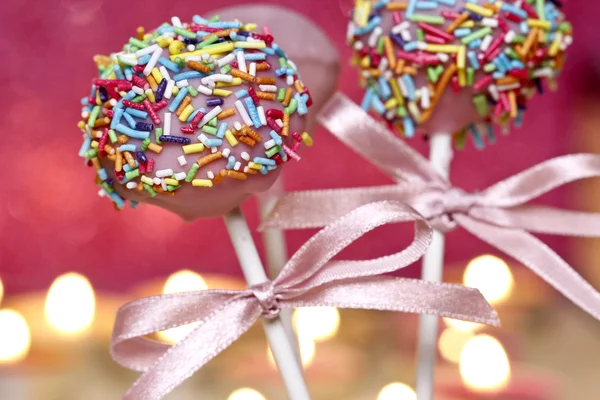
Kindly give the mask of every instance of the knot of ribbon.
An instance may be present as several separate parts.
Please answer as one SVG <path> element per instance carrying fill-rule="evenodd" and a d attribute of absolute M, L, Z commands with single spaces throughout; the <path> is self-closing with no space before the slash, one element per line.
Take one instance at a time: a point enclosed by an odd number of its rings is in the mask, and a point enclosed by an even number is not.
<path fill-rule="evenodd" d="M 473 195 L 453 186 L 433 168 L 429 161 L 401 140 L 390 133 L 384 125 L 376 121 L 345 96 L 337 93 L 319 115 L 320 121 L 334 136 L 389 176 L 397 184 L 385 186 L 307 191 L 286 194 L 277 204 L 264 223 L 262 228 L 299 229 L 322 227 L 363 204 L 385 200 L 399 201 L 415 209 L 437 229 L 445 232 L 459 226 L 528 267 L 573 302 L 594 317 L 600 320 L 600 293 L 571 268 L 564 260 L 531 233 L 541 233 L 567 236 L 600 237 L 600 214 L 527 204 L 532 200 L 568 183 L 588 178 L 600 177 L 600 156 L 592 154 L 577 154 L 559 157 L 541 163 Z"/>
<path fill-rule="evenodd" d="M 398 202 L 380 201 L 358 207 L 321 230 L 301 247 L 290 259 L 276 279 L 244 290 L 209 290 L 163 295 L 136 300 L 123 306 L 117 314 L 111 345 L 111 354 L 116 361 L 125 367 L 144 372 L 124 396 L 124 400 L 159 400 L 243 335 L 260 318 L 275 318 L 281 309 L 326 306 L 429 314 L 493 325 L 499 324 L 497 315 L 478 290 L 461 286 L 398 278 L 382 275 L 410 265 L 422 257 L 431 242 L 432 230 L 418 212 Z M 370 260 L 332 260 L 342 250 L 367 233 L 381 226 L 400 222 L 413 222 L 415 228 L 413 242 L 397 253 Z M 198 324 L 194 330 L 180 342 L 172 346 L 146 339 L 146 335 L 192 323 Z"/>
<path fill-rule="evenodd" d="M 270 280 L 261 284 L 250 287 L 250 289 L 254 295 L 257 299 L 262 310 L 262 316 L 268 319 L 274 319 L 280 314 L 281 308 L 279 304 L 279 300 L 275 292 L 275 287 L 272 281 Z"/>

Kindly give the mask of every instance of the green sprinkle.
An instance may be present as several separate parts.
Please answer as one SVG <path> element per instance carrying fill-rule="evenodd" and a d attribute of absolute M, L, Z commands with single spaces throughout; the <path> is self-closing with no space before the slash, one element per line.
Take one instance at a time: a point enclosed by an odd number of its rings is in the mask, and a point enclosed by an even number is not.
<path fill-rule="evenodd" d="M 279 61 L 281 68 L 287 68 L 287 60 L 285 58 L 281 57 L 280 56 Z"/>
<path fill-rule="evenodd" d="M 200 167 L 199 166 L 197 163 L 194 163 L 191 167 L 186 176 L 185 181 L 189 183 L 193 180 Z"/>
<path fill-rule="evenodd" d="M 467 135 L 467 133 L 466 129 L 464 129 L 456 136 L 455 145 L 458 151 L 464 149 Z"/>
<path fill-rule="evenodd" d="M 522 35 L 516 35 L 513 39 L 512 44 L 521 44 L 525 43 L 526 39 L 526 37 Z"/>
<path fill-rule="evenodd" d="M 131 102 L 140 103 L 147 98 L 146 94 L 144 93 L 138 96 L 131 100 L 133 101 Z"/>
<path fill-rule="evenodd" d="M 167 189 L 170 193 L 171 192 L 175 191 L 181 188 L 181 185 L 175 186 L 171 185 L 167 185 Z"/>
<path fill-rule="evenodd" d="M 196 49 L 201 49 L 218 41 L 219 37 L 215 35 L 201 42 L 196 45 Z"/>
<path fill-rule="evenodd" d="M 398 116 L 403 118 L 407 116 L 408 114 L 406 108 L 403 106 L 399 106 L 397 110 L 397 112 Z"/>
<path fill-rule="evenodd" d="M 286 90 L 284 88 L 280 88 L 278 93 L 277 100 L 281 102 L 282 101 L 285 99 Z"/>
<path fill-rule="evenodd" d="M 474 40 L 482 38 L 487 35 L 492 33 L 492 29 L 489 27 L 485 27 L 474 32 L 469 35 L 462 38 L 461 42 L 464 44 L 468 44 Z"/>
<path fill-rule="evenodd" d="M 196 97 L 199 94 L 197 90 L 195 89 L 190 85 L 191 86 L 187 86 L 188 90 L 188 92 L 192 97 Z"/>
<path fill-rule="evenodd" d="M 108 135 L 110 140 L 113 144 L 117 142 L 117 136 L 114 130 L 110 129 L 108 132 Z"/>
<path fill-rule="evenodd" d="M 101 110 L 101 107 L 97 105 L 98 106 L 95 106 L 90 114 L 87 125 L 88 127 L 93 128 L 99 114 Z"/>
<path fill-rule="evenodd" d="M 558 31 L 562 32 L 562 33 L 566 32 L 570 32 L 572 29 L 572 27 L 570 23 L 566 21 L 561 23 L 560 23 L 558 27 Z"/>
<path fill-rule="evenodd" d="M 185 63 L 183 59 L 181 57 L 177 57 L 173 60 L 178 66 L 183 67 L 184 67 Z"/>
<path fill-rule="evenodd" d="M 473 86 L 475 73 L 474 69 L 469 67 L 469 68 L 466 69 L 467 77 L 467 85 L 469 86 Z"/>
<path fill-rule="evenodd" d="M 424 33 L 422 29 L 417 29 L 416 34 L 417 40 L 420 41 L 424 41 Z"/>
<path fill-rule="evenodd" d="M 135 169 L 130 171 L 125 174 L 125 177 L 129 180 L 133 179 L 140 176 L 140 172 L 138 168 Z"/>
<path fill-rule="evenodd" d="M 481 94 L 473 97 L 473 102 L 478 113 L 481 117 L 485 117 L 488 115 L 489 111 L 489 107 L 487 99 L 485 95 Z"/>
<path fill-rule="evenodd" d="M 96 157 L 98 155 L 98 151 L 97 150 L 92 148 L 93 149 L 88 150 L 84 155 L 85 158 L 90 159 Z"/>
<path fill-rule="evenodd" d="M 492 72 L 496 70 L 496 66 L 492 63 L 485 64 L 483 68 L 484 72 L 488 73 Z"/>
<path fill-rule="evenodd" d="M 156 129 L 155 127 L 155 133 L 156 143 L 160 145 L 163 143 L 160 140 L 160 138 L 163 134 L 163 128 L 161 128 L 157 127 Z M 147 140 L 149 140 L 148 138 Z"/>
<path fill-rule="evenodd" d="M 544 11 L 545 5 L 545 0 L 536 0 L 536 9 L 538 16 L 539 19 L 543 21 L 545 20 L 545 15 Z"/>
<path fill-rule="evenodd" d="M 202 127 L 202 132 L 212 135 L 216 136 L 217 134 L 218 129 L 207 124 Z"/>
<path fill-rule="evenodd" d="M 214 16 L 207 21 L 211 22 L 219 22 L 220 20 L 219 16 L 217 15 Z"/>
<path fill-rule="evenodd" d="M 267 150 L 266 150 L 265 154 L 270 158 L 274 156 L 276 154 L 282 149 L 280 146 L 276 145 L 271 148 Z"/>
<path fill-rule="evenodd" d="M 148 138 L 145 138 L 142 143 L 141 147 L 142 151 L 146 151 L 147 150 L 149 145 L 151 142 L 152 141 Z"/>
<path fill-rule="evenodd" d="M 287 114 L 292 114 L 296 111 L 298 102 L 297 100 L 293 98 L 290 102 L 289 106 L 284 109 L 284 113 Z"/>
<path fill-rule="evenodd" d="M 151 197 L 155 197 L 156 195 L 156 193 L 152 187 L 152 186 L 149 185 L 144 183 L 143 185 L 145 190 L 149 193 Z"/>
<path fill-rule="evenodd" d="M 429 15 L 423 14 L 412 14 L 409 19 L 413 22 L 423 22 L 431 24 L 442 25 L 446 22 L 442 16 Z"/>
<path fill-rule="evenodd" d="M 228 64 L 226 65 L 225 66 L 221 68 L 221 73 L 226 74 L 228 74 L 232 69 L 231 65 Z"/>
<path fill-rule="evenodd" d="M 189 31 L 181 27 L 174 27 L 174 32 L 184 37 L 189 38 L 197 38 L 197 37 L 196 33 Z"/>
<path fill-rule="evenodd" d="M 107 193 L 113 193 L 114 191 L 114 189 L 106 182 L 101 182 L 100 185 Z"/>
<path fill-rule="evenodd" d="M 382 36 L 380 36 L 380 37 L 377 44 L 377 52 L 379 55 L 383 55 L 385 43 L 384 37 Z"/>
<path fill-rule="evenodd" d="M 513 48 L 509 47 L 508 46 L 505 50 L 505 53 L 510 57 L 513 59 L 518 60 L 520 60 L 520 58 L 519 56 Z"/>
<path fill-rule="evenodd" d="M 131 37 L 129 40 L 129 44 L 130 44 L 139 48 L 140 49 L 142 49 L 147 47 L 149 46 L 145 43 L 136 38 Z"/>
<path fill-rule="evenodd" d="M 211 126 L 212 127 L 217 127 L 218 125 L 218 121 L 217 117 L 215 117 L 209 121 L 207 125 Z"/>

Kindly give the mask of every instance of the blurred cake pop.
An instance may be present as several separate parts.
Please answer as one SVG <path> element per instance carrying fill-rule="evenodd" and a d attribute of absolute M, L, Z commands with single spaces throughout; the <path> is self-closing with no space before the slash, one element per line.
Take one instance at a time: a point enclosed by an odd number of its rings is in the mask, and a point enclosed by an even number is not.
<path fill-rule="evenodd" d="M 233 19 L 194 17 L 191 24 L 183 24 L 178 17 L 148 33 L 139 27 L 136 37 L 132 37 L 121 52 L 95 58 L 101 76 L 93 81 L 91 95 L 83 99 L 83 120 L 78 124 L 84 133 L 80 154 L 97 170 L 96 182 L 101 186 L 100 194 L 110 198 L 118 209 L 123 208 L 128 199 L 134 208 L 139 202 L 154 204 L 176 213 L 187 220 L 223 215 L 256 193 L 266 190 L 275 182 L 285 162 L 300 159 L 298 151 L 302 144 L 311 146 L 313 140 L 307 131 L 309 110 L 317 98 L 321 105 L 333 91 L 333 85 L 323 84 L 314 100 L 293 59 L 297 56 L 301 64 L 319 64 L 330 71 L 334 83 L 337 70 L 337 55 L 323 35 L 310 23 L 285 10 L 256 7 L 257 17 L 261 10 L 264 17 L 254 20 L 264 26 L 260 30 L 257 23 L 246 23 Z M 295 46 L 295 53 L 287 54 L 283 45 L 296 42 L 305 30 L 311 30 L 311 35 L 321 37 L 321 46 L 328 51 L 328 57 L 319 60 L 309 59 Z M 281 21 L 276 27 L 283 41 L 278 45 L 268 25 L 271 20 Z M 239 16 L 246 18 L 244 7 L 238 7 Z M 317 84 L 326 82 L 311 76 L 309 80 Z"/>
<path fill-rule="evenodd" d="M 363 109 L 374 112 L 386 120 L 392 128 L 409 138 L 420 131 L 426 134 L 454 133 L 457 147 L 463 147 L 467 135 L 472 136 L 477 147 L 483 149 L 485 140 L 494 141 L 493 123 L 508 128 L 511 122 L 519 127 L 528 102 L 535 92 L 543 93 L 545 86 L 554 87 L 556 77 L 562 69 L 565 51 L 572 42 L 572 29 L 560 10 L 561 2 L 552 0 L 489 1 L 485 0 L 435 0 L 429 1 L 355 0 L 348 31 L 348 40 L 354 51 L 353 63 L 360 68 L 362 83 L 366 90 L 362 103 Z"/>

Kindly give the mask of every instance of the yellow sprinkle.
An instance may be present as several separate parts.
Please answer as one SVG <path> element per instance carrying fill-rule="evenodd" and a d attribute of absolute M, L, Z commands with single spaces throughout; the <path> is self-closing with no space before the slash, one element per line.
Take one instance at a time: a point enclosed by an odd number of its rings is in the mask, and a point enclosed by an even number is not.
<path fill-rule="evenodd" d="M 222 89 L 213 89 L 213 96 L 223 97 L 227 97 L 233 93 L 234 92 Z"/>
<path fill-rule="evenodd" d="M 161 73 L 158 68 L 153 68 L 151 72 L 151 73 L 154 78 L 157 84 L 161 82 L 163 78 Z"/>
<path fill-rule="evenodd" d="M 116 74 L 113 72 L 111 73 L 110 73 L 108 77 L 107 78 L 107 79 L 112 80 L 116 80 L 117 78 Z"/>
<path fill-rule="evenodd" d="M 237 146 L 238 142 L 238 141 L 230 130 L 226 130 L 225 137 L 230 146 L 234 147 Z"/>
<path fill-rule="evenodd" d="M 413 116 L 413 118 L 417 124 L 421 123 L 421 113 L 415 101 L 412 101 L 408 102 L 408 109 L 409 113 Z"/>
<path fill-rule="evenodd" d="M 549 55 L 553 57 L 557 55 L 558 51 L 559 51 L 562 38 L 562 34 L 560 33 L 561 32 L 557 33 L 554 41 L 550 47 L 549 51 Z"/>
<path fill-rule="evenodd" d="M 549 21 L 544 21 L 536 19 L 529 19 L 528 18 L 527 23 L 529 27 L 535 27 L 547 30 L 551 29 L 551 22 Z"/>
<path fill-rule="evenodd" d="M 445 45 L 429 44 L 425 47 L 427 52 L 438 53 L 458 53 L 463 46 L 453 45 Z"/>
<path fill-rule="evenodd" d="M 176 86 L 174 86 L 172 90 L 172 94 L 176 96 L 179 92 L 179 88 Z"/>
<path fill-rule="evenodd" d="M 168 47 L 170 43 L 168 40 L 161 36 L 160 36 L 156 38 L 156 40 L 157 44 L 162 48 L 164 48 Z"/>
<path fill-rule="evenodd" d="M 465 87 L 467 82 L 466 77 L 466 71 L 464 68 L 458 70 L 458 76 L 459 86 L 461 87 Z"/>
<path fill-rule="evenodd" d="M 466 67 L 466 46 L 460 46 L 457 56 L 457 66 L 459 70 L 464 70 Z M 465 4 L 469 4 L 471 3 L 467 3 Z"/>
<path fill-rule="evenodd" d="M 367 25 L 371 11 L 372 4 L 370 1 L 360 0 L 356 0 L 356 3 L 354 13 L 354 21 L 359 27 L 363 27 Z"/>
<path fill-rule="evenodd" d="M 369 68 L 370 66 L 370 58 L 367 56 L 364 56 L 360 62 L 361 67 L 364 68 Z"/>
<path fill-rule="evenodd" d="M 178 186 L 180 182 L 175 179 L 168 178 L 164 180 L 167 185 Z"/>
<path fill-rule="evenodd" d="M 151 103 L 155 103 L 155 96 L 153 91 L 151 90 L 153 89 L 147 89 L 145 92 L 146 95 L 148 99 Z"/>
<path fill-rule="evenodd" d="M 152 179 L 142 174 L 141 179 L 142 182 L 152 186 L 154 183 Z"/>
<path fill-rule="evenodd" d="M 201 152 L 205 150 L 204 144 L 200 143 L 194 143 L 196 144 L 192 144 L 183 146 L 183 150 L 185 154 L 192 154 Z"/>
<path fill-rule="evenodd" d="M 226 42 L 221 44 L 191 52 L 184 53 L 171 55 L 170 58 L 173 62 L 177 56 L 185 60 L 186 57 L 202 55 L 203 54 L 215 54 L 232 52 L 234 49 L 234 44 L 230 42 Z"/>
<path fill-rule="evenodd" d="M 249 168 L 257 170 L 261 170 L 263 166 L 264 165 L 252 162 L 249 162 L 248 165 Z"/>
<path fill-rule="evenodd" d="M 185 44 L 183 42 L 176 40 L 175 40 L 169 44 L 169 53 L 171 54 L 171 58 L 172 60 L 177 56 L 178 56 L 181 51 L 185 48 Z"/>
<path fill-rule="evenodd" d="M 249 23 L 244 25 L 240 28 L 244 31 L 248 31 L 249 32 L 253 31 L 257 28 L 257 24 L 253 23 Z"/>
<path fill-rule="evenodd" d="M 466 9 L 475 13 L 481 15 L 485 17 L 493 17 L 494 13 L 494 11 L 490 9 L 485 8 L 476 4 L 470 3 L 466 3 L 464 6 Z"/>
<path fill-rule="evenodd" d="M 211 187 L 213 186 L 213 182 L 211 180 L 205 179 L 195 179 L 192 181 L 192 185 L 195 187 Z"/>
<path fill-rule="evenodd" d="M 194 107 L 190 104 L 188 104 L 184 110 L 183 110 L 179 116 L 179 120 L 183 122 L 187 121 L 187 120 L 194 110 Z"/>
<path fill-rule="evenodd" d="M 385 104 L 385 108 L 388 110 L 397 107 L 398 103 L 397 99 L 395 98 L 390 98 Z"/>
<path fill-rule="evenodd" d="M 399 86 L 397 80 L 393 78 L 389 80 L 389 83 L 392 89 L 392 91 L 399 105 L 403 105 L 404 103 L 404 99 L 403 97 Z"/>
<path fill-rule="evenodd" d="M 236 78 L 233 78 L 232 82 L 217 82 L 216 87 L 220 87 L 237 86 L 241 85 L 243 82 L 244 81 L 240 78 L 234 77 Z"/>
<path fill-rule="evenodd" d="M 306 132 L 303 132 L 301 135 L 303 142 L 306 146 L 311 147 L 313 144 L 313 140 L 311 136 Z"/>
<path fill-rule="evenodd" d="M 234 42 L 234 48 L 251 49 L 261 49 L 266 48 L 266 43 L 263 41 L 250 41 L 252 42 L 246 41 L 236 41 L 238 42 Z"/>
<path fill-rule="evenodd" d="M 471 20 L 469 20 L 458 26 L 461 28 L 473 28 L 475 25 L 475 21 Z"/>

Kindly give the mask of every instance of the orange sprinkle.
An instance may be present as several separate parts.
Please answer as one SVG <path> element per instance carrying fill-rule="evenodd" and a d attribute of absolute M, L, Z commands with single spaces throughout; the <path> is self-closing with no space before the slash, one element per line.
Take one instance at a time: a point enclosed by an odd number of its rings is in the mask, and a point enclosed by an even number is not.
<path fill-rule="evenodd" d="M 436 104 L 441 98 L 451 80 L 452 76 L 456 73 L 457 69 L 457 64 L 453 63 L 445 70 L 440 79 L 435 90 L 433 101 L 430 108 L 424 111 L 421 116 L 421 123 L 426 122 L 431 116 Z"/>
<path fill-rule="evenodd" d="M 256 92 L 257 97 L 262 100 L 269 100 L 274 101 L 276 97 L 275 93 L 261 92 Z"/>
<path fill-rule="evenodd" d="M 187 61 L 187 66 L 192 69 L 196 71 L 202 72 L 208 74 L 212 72 L 210 68 L 206 65 L 199 62 L 190 60 L 191 61 Z"/>
<path fill-rule="evenodd" d="M 242 79 L 243 80 L 253 83 L 255 82 L 255 77 L 236 68 L 232 68 L 231 72 L 229 73 L 234 76 Z"/>
<path fill-rule="evenodd" d="M 147 77 L 146 75 L 146 80 L 147 80 L 153 92 L 156 92 L 158 85 L 156 81 L 152 75 L 148 75 Z"/>
<path fill-rule="evenodd" d="M 117 143 L 121 144 L 125 144 L 128 143 L 129 140 L 128 136 L 124 135 L 119 135 L 117 138 Z"/>
<path fill-rule="evenodd" d="M 263 62 L 257 64 L 256 67 L 256 71 L 265 71 L 270 69 L 269 64 L 263 61 Z"/>
<path fill-rule="evenodd" d="M 176 111 L 176 115 L 179 116 L 188 105 L 191 104 L 192 100 L 191 96 L 187 95 L 182 101 L 180 105 L 177 109 Z"/>
<path fill-rule="evenodd" d="M 221 173 L 220 173 L 216 175 L 213 180 L 212 180 L 214 184 L 218 184 L 223 180 L 224 176 L 225 175 L 221 175 Z"/>
<path fill-rule="evenodd" d="M 291 100 L 293 93 L 292 89 L 290 88 L 289 87 L 286 91 L 284 99 L 282 102 L 283 105 L 287 107 L 289 104 Z"/>
<path fill-rule="evenodd" d="M 415 67 L 411 66 L 405 66 L 403 70 L 404 73 L 407 74 L 414 76 L 418 75 L 417 74 L 417 71 Z"/>
<path fill-rule="evenodd" d="M 386 7 L 387 10 L 395 11 L 398 10 L 406 10 L 408 6 L 408 3 L 404 2 L 395 2 L 391 3 L 388 3 Z"/>
<path fill-rule="evenodd" d="M 110 124 L 111 121 L 110 118 L 106 117 L 102 118 L 100 118 L 96 120 L 94 124 L 94 128 L 105 126 Z"/>
<path fill-rule="evenodd" d="M 144 27 L 141 26 L 136 29 L 137 39 L 141 41 L 143 41 L 145 33 L 145 31 Z"/>
<path fill-rule="evenodd" d="M 451 23 L 446 29 L 446 33 L 451 33 L 455 30 L 466 21 L 469 19 L 469 13 L 467 12 L 463 12 L 460 16 Z"/>
<path fill-rule="evenodd" d="M 397 75 L 401 74 L 405 66 L 405 60 L 401 59 L 399 61 L 398 59 L 394 73 Z"/>
<path fill-rule="evenodd" d="M 256 83 L 262 85 L 275 85 L 276 83 L 276 79 L 271 77 L 257 77 L 256 79 Z"/>
<path fill-rule="evenodd" d="M 111 146 L 108 144 L 106 144 L 103 150 L 110 155 L 114 155 L 115 153 L 115 149 Z"/>
<path fill-rule="evenodd" d="M 197 163 L 200 167 L 202 167 L 212 162 L 222 158 L 222 154 L 221 152 L 217 152 L 203 157 L 198 160 Z"/>
<path fill-rule="evenodd" d="M 239 30 L 240 29 L 238 29 L 234 28 L 230 29 L 223 30 L 208 34 L 202 37 L 203 41 L 208 39 L 214 36 L 221 37 L 228 37 L 232 32 L 236 32 L 236 34 Z"/>
<path fill-rule="evenodd" d="M 503 78 L 501 78 L 496 80 L 496 84 L 499 85 L 507 85 L 519 82 L 519 79 L 515 77 L 511 76 L 507 76 Z"/>
<path fill-rule="evenodd" d="M 294 86 L 297 92 L 299 93 L 303 93 L 305 89 L 301 81 L 300 80 L 296 80 L 294 83 Z"/>
<path fill-rule="evenodd" d="M 536 40 L 538 35 L 538 28 L 533 27 L 535 28 L 532 28 L 527 37 L 523 45 L 520 50 L 519 48 L 517 51 L 523 61 L 525 61 L 529 53 L 531 48 Z"/>
<path fill-rule="evenodd" d="M 256 145 L 256 141 L 253 139 L 247 136 L 239 136 L 238 139 L 241 142 L 251 147 L 253 147 Z"/>
<path fill-rule="evenodd" d="M 515 119 L 518 115 L 517 103 L 516 99 L 516 95 L 515 91 L 509 91 L 508 94 L 509 102 L 511 107 L 510 114 L 511 118 Z"/>
<path fill-rule="evenodd" d="M 126 152 L 122 153 L 125 158 L 128 164 L 131 168 L 136 168 L 136 162 L 131 153 L 126 151 Z"/>
<path fill-rule="evenodd" d="M 109 154 L 108 156 L 107 154 L 107 159 L 114 162 L 116 161 L 116 154 Z"/>
<path fill-rule="evenodd" d="M 385 37 L 384 41 L 386 54 L 389 61 L 390 67 L 392 69 L 394 69 L 396 65 L 396 57 L 393 46 L 392 40 L 389 36 L 385 36 Z"/>
<path fill-rule="evenodd" d="M 102 168 L 99 159 L 96 157 L 95 157 L 91 159 L 91 161 L 94 167 L 98 170 Z"/>
<path fill-rule="evenodd" d="M 247 175 L 244 173 L 231 170 L 221 170 L 221 174 L 223 174 L 224 171 L 226 175 L 226 176 L 237 180 L 245 180 L 247 179 Z"/>
<path fill-rule="evenodd" d="M 145 190 L 144 189 L 143 182 L 140 181 L 138 184 L 138 185 L 136 189 L 139 191 Z"/>
<path fill-rule="evenodd" d="M 285 114 L 284 112 L 283 119 L 283 125 L 281 133 L 282 136 L 287 136 L 289 135 L 290 121 L 290 114 Z"/>
<path fill-rule="evenodd" d="M 243 135 L 248 136 L 257 142 L 261 142 L 262 141 L 262 137 L 255 131 L 247 126 L 248 125 L 243 125 L 241 131 Z"/>
<path fill-rule="evenodd" d="M 157 154 L 159 154 L 161 153 L 163 149 L 162 146 L 159 145 L 155 143 L 151 143 L 148 145 L 148 149 Z"/>
<path fill-rule="evenodd" d="M 246 167 L 244 171 L 247 174 L 258 174 L 258 171 L 251 168 Z"/>
<path fill-rule="evenodd" d="M 236 113 L 234 108 L 229 108 L 224 110 L 216 116 L 220 120 L 233 116 Z"/>

